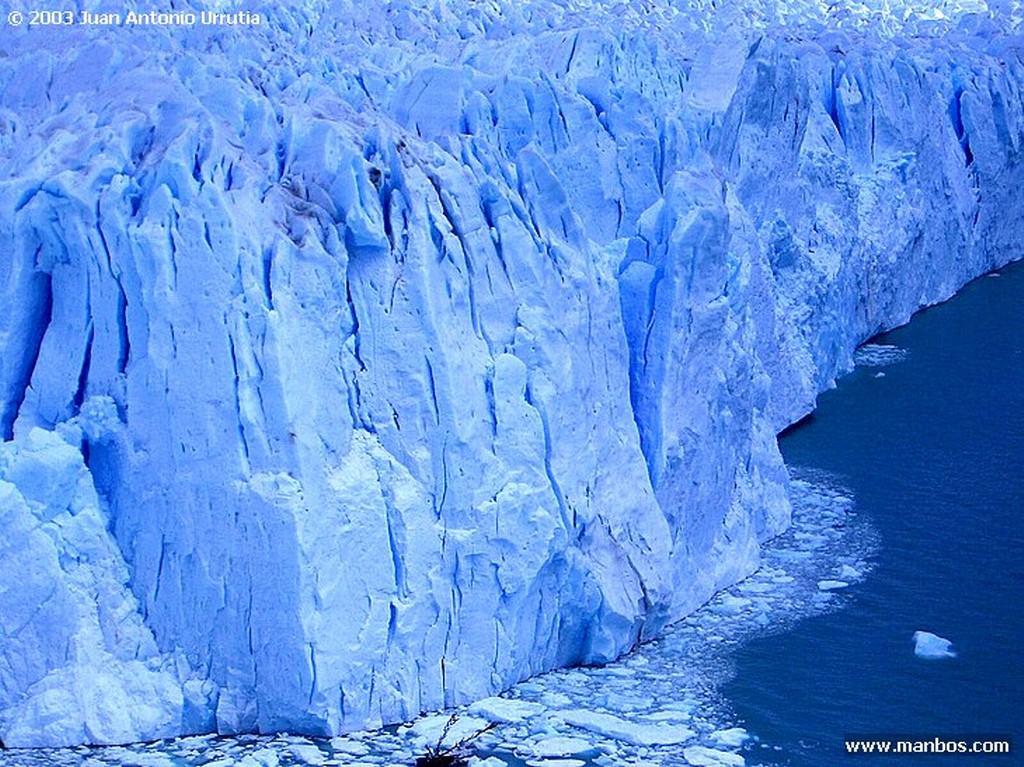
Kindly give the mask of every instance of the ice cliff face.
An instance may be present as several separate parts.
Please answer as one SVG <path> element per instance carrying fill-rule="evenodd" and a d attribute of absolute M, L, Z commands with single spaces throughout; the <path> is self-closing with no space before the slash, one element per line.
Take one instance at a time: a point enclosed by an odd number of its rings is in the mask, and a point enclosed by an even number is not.
<path fill-rule="evenodd" d="M 922 11 L 872 26 L 803 14 L 804 26 L 780 28 L 781 9 L 742 21 L 745 5 L 721 23 L 694 7 L 536 3 L 271 9 L 256 27 L 12 29 L 0 44 L 0 432 L 0 736 L 9 745 L 124 741 L 186 732 L 288 729 L 333 734 L 472 700 L 553 666 L 608 661 L 757 567 L 759 543 L 788 524 L 787 478 L 774 440 L 849 363 L 855 345 L 990 268 L 1022 256 L 1024 72 L 1017 35 L 978 14 L 947 23 Z"/>

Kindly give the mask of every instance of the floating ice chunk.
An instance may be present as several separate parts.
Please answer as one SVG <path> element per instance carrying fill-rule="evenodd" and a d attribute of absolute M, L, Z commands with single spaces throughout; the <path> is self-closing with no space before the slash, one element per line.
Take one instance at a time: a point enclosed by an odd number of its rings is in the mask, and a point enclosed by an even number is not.
<path fill-rule="evenodd" d="M 956 653 L 952 648 L 952 641 L 929 632 L 918 630 L 912 635 L 915 643 L 914 652 L 918 657 L 926 659 L 936 659 L 956 657 Z"/>
<path fill-rule="evenodd" d="M 532 760 L 528 762 L 529 767 L 585 767 L 587 762 L 577 759 L 544 759 L 542 760 Z"/>
<path fill-rule="evenodd" d="M 716 745 L 727 747 L 737 748 L 743 745 L 750 737 L 749 733 L 742 727 L 735 727 L 721 730 L 711 733 L 710 738 Z"/>
<path fill-rule="evenodd" d="M 176 762 L 166 755 L 157 753 L 158 754 L 132 754 L 122 761 L 125 767 L 176 767 Z"/>
<path fill-rule="evenodd" d="M 545 706 L 549 708 L 561 708 L 572 704 L 572 699 L 563 693 L 554 691 L 545 691 L 540 698 L 540 702 Z"/>
<path fill-rule="evenodd" d="M 556 757 L 580 755 L 597 749 L 591 742 L 580 738 L 565 736 L 553 736 L 541 740 L 531 745 L 528 749 L 533 756 L 540 757 Z"/>
<path fill-rule="evenodd" d="M 751 604 L 750 600 L 745 598 L 729 595 L 725 595 L 715 604 L 710 608 L 712 612 L 723 615 L 734 615 L 739 613 Z"/>
<path fill-rule="evenodd" d="M 763 594 L 771 592 L 775 590 L 775 586 L 771 583 L 763 582 L 747 582 L 740 585 L 739 588 L 746 593 L 759 594 Z"/>
<path fill-rule="evenodd" d="M 843 565 L 840 570 L 839 578 L 849 581 L 860 579 L 862 575 L 861 571 L 849 565 Z"/>
<path fill-rule="evenodd" d="M 492 697 L 478 701 L 469 707 L 469 713 L 494 721 L 509 723 L 521 722 L 544 711 L 545 707 L 539 703 L 496 697 Z"/>
<path fill-rule="evenodd" d="M 692 712 L 688 710 L 667 708 L 644 716 L 647 721 L 657 722 L 661 722 L 665 721 L 674 722 L 688 721 L 692 717 Z"/>
<path fill-rule="evenodd" d="M 633 686 L 623 692 L 614 692 L 603 693 L 592 701 L 590 705 L 599 706 L 604 709 L 624 713 L 632 711 L 647 710 L 653 707 L 655 703 L 654 698 L 642 696 L 639 690 Z"/>
<path fill-rule="evenodd" d="M 507 762 L 497 757 L 492 756 L 483 759 L 476 757 L 471 757 L 468 763 L 468 767 L 507 767 Z M 570 763 L 575 767 L 582 767 L 586 763 L 576 760 L 562 760 L 563 765 L 567 767 Z M 550 765 L 555 763 L 550 761 L 545 764 Z"/>
<path fill-rule="evenodd" d="M 663 745 L 682 743 L 695 737 L 694 731 L 680 724 L 642 724 L 628 721 L 612 715 L 584 710 L 557 711 L 560 717 L 568 723 L 614 739 L 642 746 Z"/>
<path fill-rule="evenodd" d="M 327 755 L 314 745 L 293 745 L 288 749 L 290 753 L 299 763 L 313 765 L 320 765 L 327 761 Z"/>
<path fill-rule="evenodd" d="M 695 767 L 744 767 L 745 761 L 742 755 L 701 746 L 695 746 L 684 749 L 684 757 L 689 764 Z"/>
<path fill-rule="evenodd" d="M 848 582 L 840 580 L 835 580 L 827 579 L 818 581 L 817 586 L 820 591 L 828 591 L 845 588 L 849 586 Z"/>
<path fill-rule="evenodd" d="M 636 671 L 630 668 L 623 666 L 607 666 L 605 672 L 612 676 L 623 677 L 631 677 L 636 676 Z"/>
<path fill-rule="evenodd" d="M 270 748 L 264 748 L 253 752 L 240 761 L 236 763 L 235 767 L 279 767 L 280 763 L 280 758 L 277 752 Z"/>
<path fill-rule="evenodd" d="M 336 737 L 331 740 L 331 746 L 335 752 L 339 752 L 355 756 L 364 756 L 368 754 L 370 750 L 365 744 L 348 740 L 342 737 Z"/>

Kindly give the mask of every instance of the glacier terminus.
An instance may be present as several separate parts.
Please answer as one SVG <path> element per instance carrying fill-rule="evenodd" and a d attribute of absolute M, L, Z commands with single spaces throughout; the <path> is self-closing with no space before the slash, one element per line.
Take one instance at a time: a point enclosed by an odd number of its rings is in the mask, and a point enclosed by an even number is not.
<path fill-rule="evenodd" d="M 982 274 L 1024 256 L 1024 46 L 1017 2 L 772 2 L 528 0 L 310 0 L 277 6 L 192 0 L 172 4 L 177 15 L 249 13 L 250 24 L 7 24 L 0 41 L 0 738 L 8 747 L 122 743 L 198 733 L 291 732 L 333 736 L 489 698 L 516 682 L 557 667 L 610 662 L 758 569 L 762 544 L 788 527 L 791 487 L 775 435 L 813 409 L 816 396 L 852 365 L 855 347 Z M 149 3 L 80 1 L 75 14 L 154 13 Z"/>

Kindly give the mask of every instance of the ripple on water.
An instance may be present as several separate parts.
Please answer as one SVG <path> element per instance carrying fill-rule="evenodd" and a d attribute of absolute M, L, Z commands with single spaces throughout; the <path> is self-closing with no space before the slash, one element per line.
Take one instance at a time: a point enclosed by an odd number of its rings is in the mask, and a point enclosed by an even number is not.
<path fill-rule="evenodd" d="M 904 361 L 909 354 L 907 350 L 895 345 L 887 344 L 867 343 L 858 348 L 854 354 L 854 362 L 856 366 L 865 367 L 882 367 Z"/>

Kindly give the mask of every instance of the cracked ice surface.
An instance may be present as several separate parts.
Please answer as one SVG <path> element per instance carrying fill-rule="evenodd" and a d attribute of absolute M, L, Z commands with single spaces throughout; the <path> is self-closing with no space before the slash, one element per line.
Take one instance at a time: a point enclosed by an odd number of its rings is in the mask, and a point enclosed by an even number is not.
<path fill-rule="evenodd" d="M 856 345 L 995 266 L 1020 257 L 1024 113 L 1016 2 L 993 5 L 850 3 L 841 18 L 815 3 L 737 3 L 720 12 L 703 3 L 310 3 L 267 9 L 258 28 L 7 28 L 0 45 L 0 432 L 9 456 L 51 440 L 53 476 L 80 479 L 93 555 L 81 557 L 47 516 L 67 499 L 32 496 L 50 480 L 0 467 L 2 530 L 24 542 L 0 558 L 5 585 L 32 562 L 48 577 L 2 595 L 11 617 L 0 644 L 0 736 L 10 745 L 106 742 L 188 733 L 290 730 L 332 736 L 486 698 L 548 668 L 612 660 L 758 568 L 762 544 L 787 526 L 791 492 L 774 434 L 812 408 L 815 396 L 852 364 Z M 73 682 L 110 656 L 118 661 L 92 695 Z M 88 410 L 102 401 L 108 424 L 92 428 Z M 719 605 L 741 615 L 749 596 Z M 111 601 L 90 606 L 90 589 Z"/>

